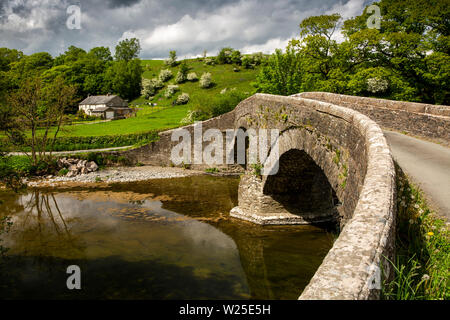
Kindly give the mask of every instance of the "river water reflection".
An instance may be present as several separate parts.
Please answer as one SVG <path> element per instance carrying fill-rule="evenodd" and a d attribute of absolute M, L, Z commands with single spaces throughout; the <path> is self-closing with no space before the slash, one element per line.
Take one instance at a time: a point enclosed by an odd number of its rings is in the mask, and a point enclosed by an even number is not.
<path fill-rule="evenodd" d="M 72 299 L 83 298 L 106 299 L 296 299 L 309 281 L 333 243 L 334 236 L 320 228 L 308 226 L 260 226 L 230 218 L 228 212 L 237 202 L 238 178 L 195 176 L 89 188 L 51 189 L 31 189 L 20 195 L 4 192 L 0 193 L 0 215 L 10 215 L 14 224 L 10 232 L 4 238 L 3 245 L 9 248 L 7 259 L 0 268 L 0 299 L 35 298 Z M 76 264 L 81 268 L 81 290 L 68 290 L 66 286 L 66 267 Z"/>

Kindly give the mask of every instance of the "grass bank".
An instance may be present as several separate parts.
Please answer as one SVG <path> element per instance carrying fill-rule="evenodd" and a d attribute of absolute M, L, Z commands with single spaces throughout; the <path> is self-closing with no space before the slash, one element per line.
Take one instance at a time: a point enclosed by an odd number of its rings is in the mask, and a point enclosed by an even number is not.
<path fill-rule="evenodd" d="M 397 179 L 397 222 L 396 245 L 396 258 L 393 264 L 395 271 L 395 277 L 393 281 L 385 284 L 382 293 L 384 299 L 397 300 L 450 300 L 449 282 L 450 258 L 450 234 L 444 220 L 437 217 L 429 207 L 421 190 L 411 182 L 396 163 Z"/>

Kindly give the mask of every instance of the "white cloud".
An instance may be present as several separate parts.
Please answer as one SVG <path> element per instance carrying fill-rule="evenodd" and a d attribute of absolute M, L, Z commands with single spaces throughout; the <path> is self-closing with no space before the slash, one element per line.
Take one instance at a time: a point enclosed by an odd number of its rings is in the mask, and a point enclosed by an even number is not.
<path fill-rule="evenodd" d="M 291 40 L 294 36 L 293 34 L 293 36 L 286 39 L 275 38 L 271 39 L 270 39 L 266 42 L 262 44 L 257 44 L 245 46 L 246 47 L 241 48 L 241 53 L 245 54 L 258 52 L 267 53 L 272 53 L 277 49 L 283 49 L 284 52 L 284 50 L 288 44 L 289 40 Z"/>
<path fill-rule="evenodd" d="M 364 9 L 366 5 L 364 0 L 350 0 L 346 2 L 340 1 L 336 4 L 329 10 L 325 14 L 339 13 L 341 16 L 343 21 L 354 17 L 362 14 Z M 344 36 L 339 30 L 334 34 L 333 39 L 339 42 L 344 41 Z"/>
<path fill-rule="evenodd" d="M 317 0 L 313 1 L 305 0 L 188 0 L 131 0 L 124 2 L 113 0 L 104 1 L 86 0 L 81 1 L 81 30 L 68 30 L 65 25 L 67 17 L 66 10 L 70 0 L 13 0 L 0 4 L 0 45 L 22 50 L 27 54 L 39 51 L 47 51 L 54 55 L 62 52 L 62 43 L 66 48 L 72 44 L 87 50 L 95 46 L 106 46 L 112 49 L 120 40 L 130 37 L 140 38 L 142 49 L 141 58 L 159 58 L 168 56 L 169 50 L 176 50 L 179 57 L 199 56 L 205 48 L 210 54 L 214 54 L 223 47 L 230 46 L 246 53 L 255 51 L 272 52 L 277 48 L 284 48 L 290 38 L 298 36 L 300 21 L 308 16 L 338 12 L 345 18 L 360 14 L 367 3 L 362 0 Z"/>

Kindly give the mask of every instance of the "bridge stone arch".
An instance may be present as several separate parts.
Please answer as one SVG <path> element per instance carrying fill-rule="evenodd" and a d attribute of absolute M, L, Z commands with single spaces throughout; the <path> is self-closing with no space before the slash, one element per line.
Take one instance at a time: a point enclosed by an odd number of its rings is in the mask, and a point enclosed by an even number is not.
<path fill-rule="evenodd" d="M 274 213 L 267 210 L 276 200 L 270 192 L 271 178 L 257 176 L 248 166 L 240 180 L 238 206 L 232 210 L 231 215 L 258 223 L 307 223 L 327 220 L 337 217 L 341 227 L 340 235 L 299 299 L 369 299 L 379 297 L 380 289 L 372 286 L 372 282 L 376 268 L 382 267 L 387 278 L 392 273 L 391 266 L 385 257 L 392 258 L 394 243 L 396 196 L 395 191 L 395 172 L 391 153 L 380 127 L 366 116 L 356 111 L 326 102 L 304 98 L 257 94 L 240 103 L 233 111 L 218 117 L 203 122 L 204 129 L 215 128 L 224 131 L 233 128 L 257 129 L 262 128 L 278 129 L 282 132 L 280 153 L 301 157 L 313 167 L 312 162 L 321 169 L 340 204 L 329 211 L 319 211 L 309 214 L 297 215 L 287 210 Z M 152 165 L 170 165 L 170 151 L 177 142 L 171 141 L 172 130 L 160 133 L 160 140 L 137 149 L 123 152 L 131 161 Z M 183 127 L 193 133 L 193 125 Z M 193 169 L 204 169 L 205 165 L 196 165 Z"/>
<path fill-rule="evenodd" d="M 257 176 L 249 167 L 242 179 L 239 190 L 239 206 L 232 210 L 231 215 L 235 217 L 261 224 L 308 224 L 335 220 L 339 220 L 338 210 L 340 201 L 335 190 L 339 191 L 339 196 L 345 196 L 339 189 L 339 169 L 330 156 L 328 150 L 317 141 L 317 137 L 306 131 L 296 128 L 288 128 L 280 133 L 278 141 L 279 148 L 278 173 L 274 175 Z"/>
<path fill-rule="evenodd" d="M 338 201 L 335 201 L 336 196 L 327 178 L 321 169 L 304 150 L 297 149 L 291 149 L 281 154 L 278 163 L 279 170 L 275 175 L 271 175 L 264 177 L 262 189 L 263 194 L 271 197 L 277 205 L 288 212 L 301 216 L 305 212 L 325 212 L 332 211 Z"/>
<path fill-rule="evenodd" d="M 339 108 L 330 112 L 318 103 L 311 100 L 258 94 L 240 103 L 235 110 L 235 127 L 254 128 L 257 132 L 258 128 L 275 128 L 280 130 L 279 145 L 280 156 L 291 150 L 299 150 L 299 158 L 289 160 L 296 169 L 292 168 L 290 178 L 285 180 L 290 185 L 300 187 L 296 179 L 317 179 L 314 185 L 313 181 L 303 184 L 303 196 L 294 190 L 280 194 L 267 189 L 267 183 L 271 184 L 280 178 L 280 174 L 276 177 L 266 176 L 258 177 L 251 170 L 247 170 L 241 180 L 239 191 L 239 205 L 231 211 L 231 216 L 262 224 L 304 224 L 338 220 L 342 226 L 350 219 L 356 206 L 366 171 L 366 150 L 363 136 L 350 120 L 343 117 L 347 109 Z M 314 206 L 301 206 L 301 199 L 307 197 L 315 199 Z M 283 197 L 299 201 L 289 207 L 283 204 Z M 315 186 L 315 192 L 311 192 L 311 188 Z M 325 203 L 320 203 L 319 199 L 323 199 Z M 318 185 L 323 185 L 321 191 Z M 318 105 L 325 110 L 318 109 Z M 289 166 L 281 169 L 287 170 Z"/>
<path fill-rule="evenodd" d="M 330 219 L 334 215 L 338 217 L 342 229 L 338 238 L 316 273 L 299 299 L 367 299 L 379 297 L 380 289 L 372 286 L 373 270 L 382 267 L 387 278 L 391 273 L 391 266 L 384 257 L 392 258 L 394 242 L 395 216 L 395 173 L 391 153 L 380 127 L 367 117 L 353 110 L 328 103 L 309 99 L 258 94 L 240 103 L 235 110 L 235 124 L 247 122 L 248 128 L 276 128 L 280 130 L 280 156 L 298 149 L 294 155 L 301 157 L 307 154 L 322 171 L 335 193 L 339 203 L 334 212 L 319 211 L 306 215 L 298 215 L 280 210 L 274 214 L 266 208 L 273 208 L 273 197 L 264 192 L 272 178 L 267 176 L 259 177 L 249 170 L 241 177 L 238 207 L 234 208 L 230 215 L 259 223 L 304 223 Z"/>

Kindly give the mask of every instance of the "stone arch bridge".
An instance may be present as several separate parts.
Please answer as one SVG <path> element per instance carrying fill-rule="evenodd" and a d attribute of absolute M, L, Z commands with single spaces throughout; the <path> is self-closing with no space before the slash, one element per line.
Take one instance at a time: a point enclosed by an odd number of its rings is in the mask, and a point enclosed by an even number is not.
<path fill-rule="evenodd" d="M 396 201 L 395 190 L 395 170 L 390 150 L 380 126 L 396 129 L 398 125 L 406 125 L 413 134 L 446 142 L 450 141 L 450 107 L 434 106 L 323 93 L 304 93 L 291 97 L 257 94 L 241 102 L 233 111 L 218 117 L 202 122 L 203 129 L 215 128 L 225 133 L 226 129 L 241 128 L 245 129 L 274 128 L 279 129 L 279 172 L 272 176 L 259 176 L 250 166 L 228 165 L 226 169 L 244 172 L 240 179 L 238 206 L 231 211 L 231 216 L 261 224 L 295 224 L 318 223 L 331 220 L 338 221 L 341 228 L 341 233 L 302 295 L 300 299 L 369 299 L 379 297 L 380 291 L 376 280 L 378 268 L 382 266 L 387 277 L 391 276 L 391 269 L 385 258 L 393 258 Z M 169 166 L 171 150 L 179 142 L 170 140 L 174 130 L 161 132 L 159 140 L 143 147 L 122 152 L 132 161 L 150 165 Z M 208 165 L 199 164 L 191 166 L 196 169 L 204 169 Z M 194 125 L 183 127 L 193 134 Z M 210 142 L 203 142 L 204 147 Z"/>

